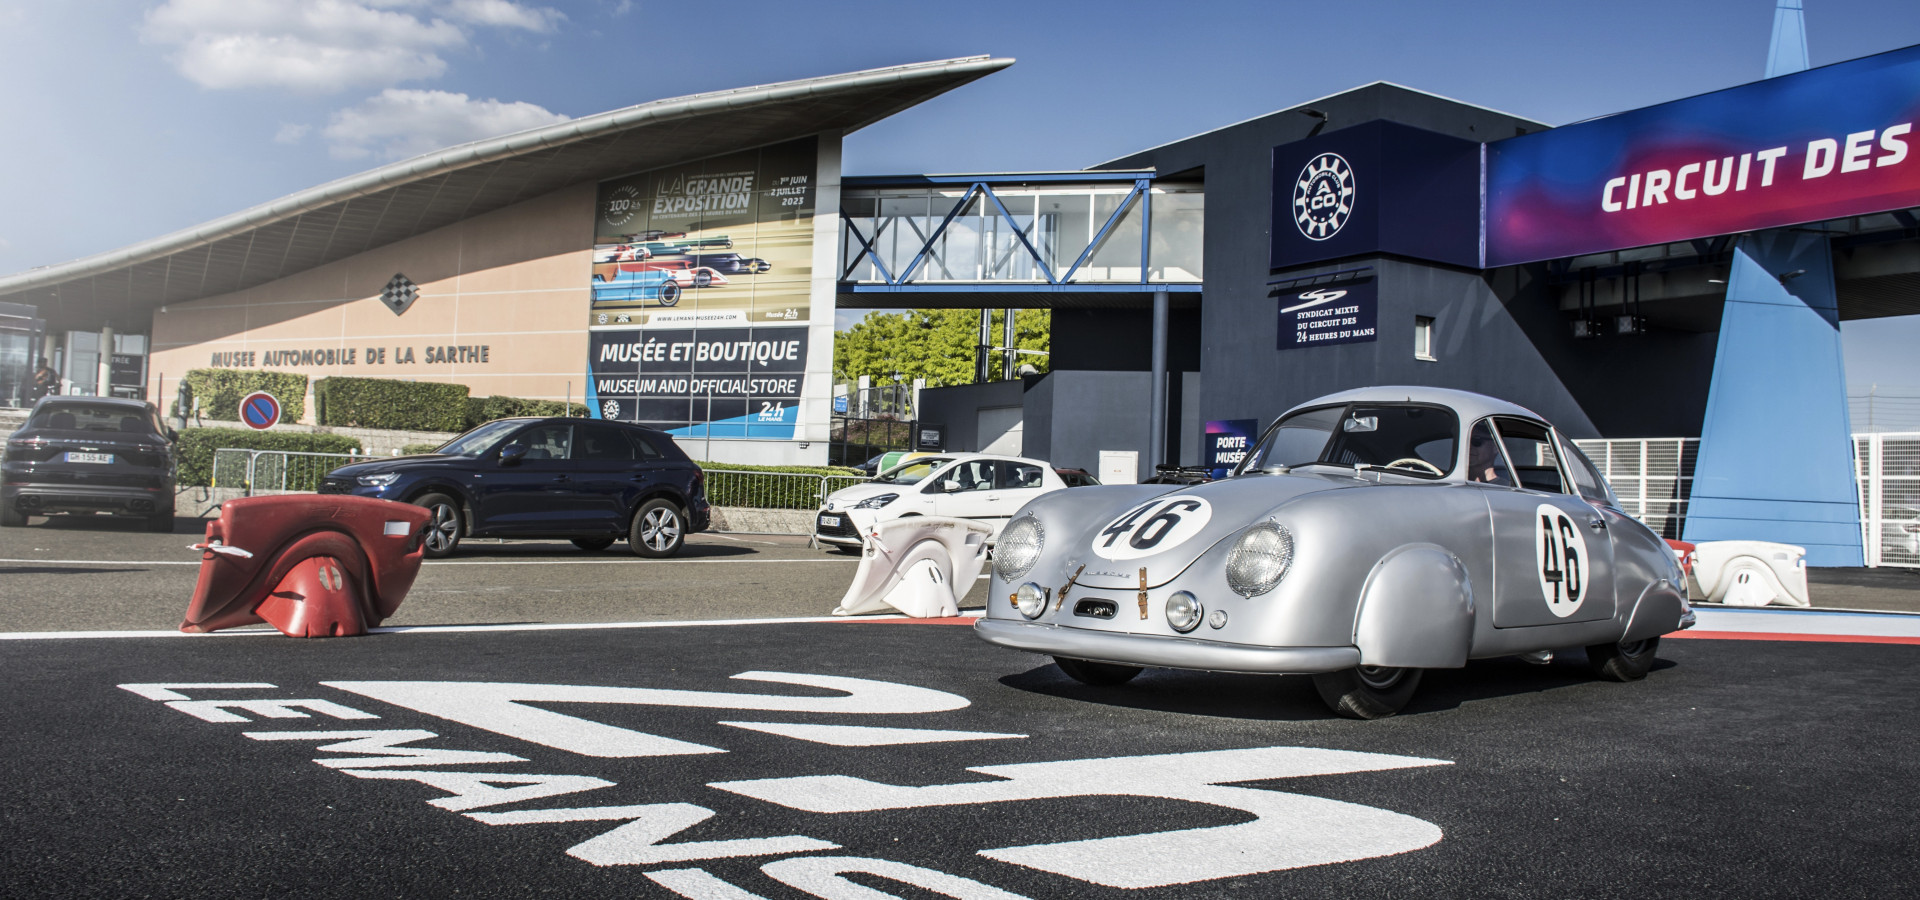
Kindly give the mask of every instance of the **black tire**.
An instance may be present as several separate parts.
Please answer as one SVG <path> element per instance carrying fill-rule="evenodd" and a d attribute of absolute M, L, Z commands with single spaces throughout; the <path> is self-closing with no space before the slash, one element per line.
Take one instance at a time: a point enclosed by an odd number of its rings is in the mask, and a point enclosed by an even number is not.
<path fill-rule="evenodd" d="M 429 493 L 414 499 L 412 504 L 426 508 L 433 514 L 425 528 L 423 545 L 425 558 L 438 559 L 453 555 L 463 535 L 463 518 L 458 500 L 444 493 Z"/>
<path fill-rule="evenodd" d="M 172 533 L 174 529 L 174 509 L 169 508 L 150 517 L 147 521 L 147 527 L 150 532 L 161 533 Z"/>
<path fill-rule="evenodd" d="M 572 538 L 571 543 L 581 550 L 592 552 L 603 551 L 612 545 L 614 538 Z"/>
<path fill-rule="evenodd" d="M 644 503 L 636 511 L 631 521 L 629 533 L 629 546 L 635 555 L 648 558 L 666 558 L 677 554 L 683 545 L 686 529 L 685 518 L 679 507 L 671 501 L 663 498 L 655 498 Z"/>
<path fill-rule="evenodd" d="M 1312 679 L 1317 692 L 1333 712 L 1342 716 L 1359 719 L 1376 719 L 1393 715 L 1401 710 L 1417 690 L 1423 673 L 1423 669 L 1365 666 L 1335 672 L 1315 674 Z"/>
<path fill-rule="evenodd" d="M 681 294 L 681 290 L 677 282 L 667 281 L 660 284 L 658 289 L 660 305 L 664 307 L 671 307 L 677 304 Z"/>
<path fill-rule="evenodd" d="M 710 286 L 712 282 L 712 277 L 711 273 L 705 272 L 696 272 L 693 276 L 692 282 L 694 287 L 699 288 L 705 288 Z"/>
<path fill-rule="evenodd" d="M 1092 686 L 1111 686 L 1123 684 L 1133 679 L 1142 671 L 1141 667 L 1096 662 L 1053 656 L 1056 666 L 1064 673 L 1080 683 Z"/>
<path fill-rule="evenodd" d="M 18 511 L 10 506 L 0 507 L 0 527 L 24 527 L 27 523 L 27 514 Z"/>
<path fill-rule="evenodd" d="M 1621 682 L 1635 681 L 1644 678 L 1651 669 L 1656 658 L 1660 637 L 1655 637 L 1639 641 L 1593 645 L 1586 648 L 1589 668 L 1595 676 Z"/>

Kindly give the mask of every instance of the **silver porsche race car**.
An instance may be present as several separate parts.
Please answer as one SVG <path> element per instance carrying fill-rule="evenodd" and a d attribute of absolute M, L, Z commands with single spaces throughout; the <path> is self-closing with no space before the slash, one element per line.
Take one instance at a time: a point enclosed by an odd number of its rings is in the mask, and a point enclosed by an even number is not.
<path fill-rule="evenodd" d="M 1165 485 L 1109 486 L 1045 494 L 1018 510 L 997 541 L 987 610 L 975 627 L 977 636 L 997 645 L 1050 655 L 1065 674 L 1088 684 L 1122 684 L 1147 666 L 1239 673 L 1311 673 L 1320 696 L 1338 713 L 1360 719 L 1392 715 L 1408 703 L 1426 668 L 1463 667 L 1469 659 L 1521 655 L 1543 662 L 1559 648 L 1583 647 L 1596 674 L 1623 682 L 1642 678 L 1652 666 L 1661 636 L 1693 625 L 1683 573 L 1664 539 L 1625 513 L 1592 463 L 1541 418 L 1516 405 L 1478 394 L 1420 387 L 1381 387 L 1333 394 L 1287 411 L 1263 436 L 1230 478 L 1169 491 Z"/>

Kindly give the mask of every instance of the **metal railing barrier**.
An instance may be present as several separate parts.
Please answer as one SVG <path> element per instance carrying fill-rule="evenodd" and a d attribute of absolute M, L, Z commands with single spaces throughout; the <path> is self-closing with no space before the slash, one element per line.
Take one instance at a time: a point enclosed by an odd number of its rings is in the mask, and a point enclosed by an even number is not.
<path fill-rule="evenodd" d="M 211 488 L 243 488 L 246 496 L 277 493 L 315 492 L 328 472 L 343 466 L 376 458 L 370 455 L 226 448 L 214 450 Z"/>

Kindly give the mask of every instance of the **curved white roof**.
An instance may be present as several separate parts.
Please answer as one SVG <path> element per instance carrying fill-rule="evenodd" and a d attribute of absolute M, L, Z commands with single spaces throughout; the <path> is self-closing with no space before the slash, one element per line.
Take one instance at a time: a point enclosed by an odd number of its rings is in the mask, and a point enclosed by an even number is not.
<path fill-rule="evenodd" d="M 187 229 L 108 252 L 0 278 L 0 301 L 35 304 L 50 331 L 112 324 L 142 328 L 159 305 L 244 289 L 565 187 L 824 132 L 853 131 L 1012 64 L 1012 59 L 979 56 L 921 63 L 665 99 L 448 148 L 333 181 Z"/>

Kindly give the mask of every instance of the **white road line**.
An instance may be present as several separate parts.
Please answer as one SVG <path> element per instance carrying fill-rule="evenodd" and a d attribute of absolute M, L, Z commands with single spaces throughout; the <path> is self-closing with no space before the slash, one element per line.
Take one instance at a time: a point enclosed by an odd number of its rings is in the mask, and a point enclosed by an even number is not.
<path fill-rule="evenodd" d="M 580 565 L 639 565 L 736 563 L 747 564 L 792 563 L 836 563 L 857 564 L 857 559 L 683 559 L 651 560 L 635 558 L 631 559 L 568 560 L 438 560 L 425 562 L 426 567 L 459 566 Z M 81 565 L 117 566 L 200 566 L 201 560 L 178 561 L 124 560 L 10 559 L 0 559 L 0 564 Z"/>
<path fill-rule="evenodd" d="M 388 626 L 369 629 L 374 634 L 437 633 L 644 629 L 657 628 L 822 623 L 913 622 L 909 616 L 823 616 L 692 621 L 597 623 L 539 623 L 403 626 Z M 278 630 L 264 627 L 249 627 L 202 634 L 192 634 L 176 631 L 100 631 L 0 633 L 0 640 L 43 640 L 97 638 L 212 638 L 281 635 Z M 978 618 L 984 613 L 980 610 L 961 611 L 961 617 Z"/>

